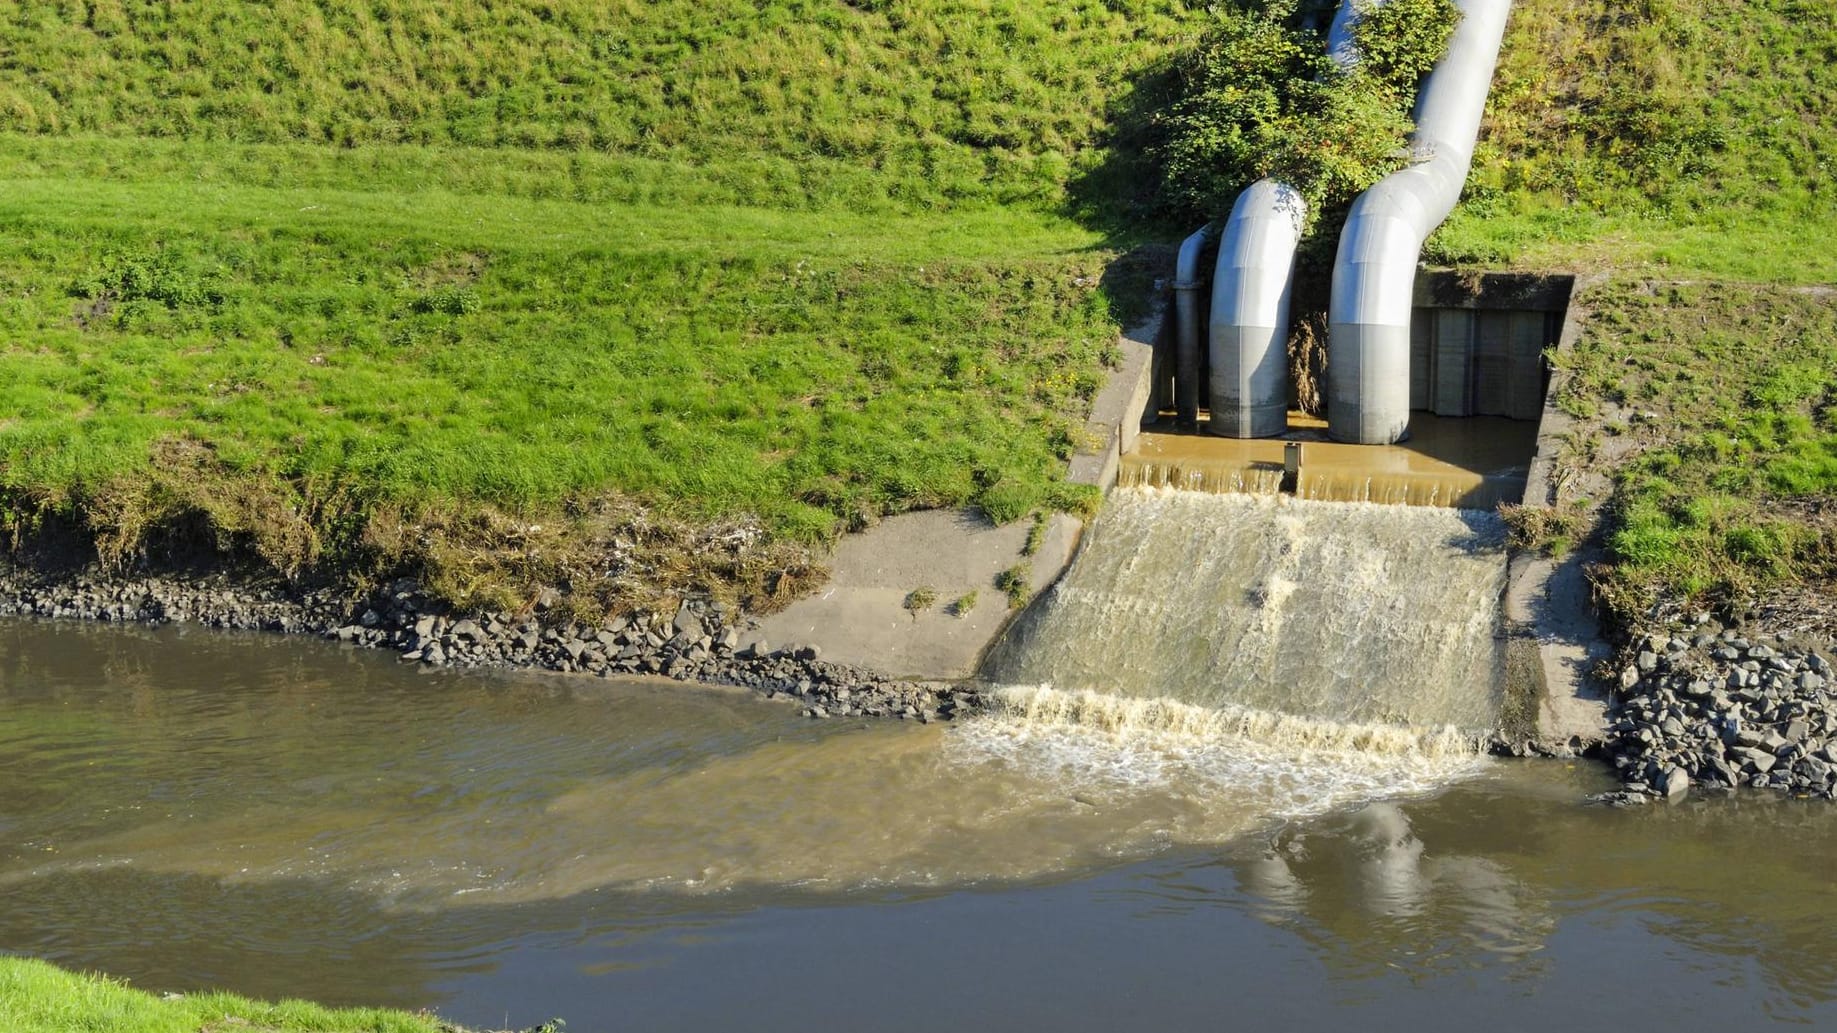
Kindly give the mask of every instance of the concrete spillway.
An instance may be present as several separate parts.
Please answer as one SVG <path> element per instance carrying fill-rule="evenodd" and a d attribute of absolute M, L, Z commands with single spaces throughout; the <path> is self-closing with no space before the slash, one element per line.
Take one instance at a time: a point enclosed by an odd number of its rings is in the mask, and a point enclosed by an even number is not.
<path fill-rule="evenodd" d="M 1490 730 L 1498 715 L 1499 663 L 1494 636 L 1505 569 L 1502 525 L 1496 516 L 1472 511 L 1321 502 L 1279 497 L 1126 489 L 1116 491 L 1091 528 L 1075 565 L 992 652 L 984 676 L 1004 684 L 1051 684 L 1056 690 L 1092 693 L 1116 706 L 1157 699 L 1218 712 L 1279 714 L 1312 722 L 1356 726 Z"/>

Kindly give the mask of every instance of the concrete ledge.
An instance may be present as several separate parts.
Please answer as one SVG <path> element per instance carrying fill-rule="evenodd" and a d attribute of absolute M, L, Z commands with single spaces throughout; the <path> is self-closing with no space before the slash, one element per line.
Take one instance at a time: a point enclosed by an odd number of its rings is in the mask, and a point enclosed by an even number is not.
<path fill-rule="evenodd" d="M 1122 455 L 1133 450 L 1143 422 L 1154 417 L 1160 400 L 1154 390 L 1159 358 L 1167 349 L 1156 347 L 1168 329 L 1164 306 L 1160 307 L 1144 322 L 1121 335 L 1122 362 L 1095 399 L 1091 415 L 1087 421 L 1081 446 L 1070 462 L 1069 479 L 1075 483 L 1095 485 L 1106 492 L 1116 484 Z"/>
<path fill-rule="evenodd" d="M 1509 562 L 1504 604 L 1507 714 L 1520 718 L 1506 733 L 1548 742 L 1595 744 L 1605 733 L 1607 691 L 1594 674 L 1599 663 L 1613 655 L 1595 616 L 1586 567 L 1601 558 L 1596 547 L 1583 546 L 1558 559 L 1515 549 Z M 1529 468 L 1523 506 L 1546 509 L 1556 504 L 1555 457 L 1560 437 L 1573 422 L 1553 403 L 1563 385 L 1563 372 L 1554 372 L 1547 388 L 1535 453 Z M 1569 302 L 1557 349 L 1560 354 L 1572 350 L 1580 333 L 1580 313 L 1573 299 L 1599 279 L 1566 278 Z"/>
<path fill-rule="evenodd" d="M 1036 592 L 1057 579 L 1073 557 L 1083 526 L 1076 517 L 1051 513 L 1033 556 L 1023 555 L 1034 522 L 1025 519 L 998 527 L 976 512 L 924 511 L 891 517 L 868 530 L 842 538 L 829 559 L 831 581 L 816 593 L 761 621 L 742 643 L 763 641 L 767 647 L 817 646 L 822 660 L 857 666 L 890 677 L 932 681 L 964 679 L 975 675 L 983 654 L 1013 616 L 1007 595 L 996 585 L 997 576 L 1017 566 L 1024 569 L 1030 589 Z M 905 607 L 909 594 L 921 588 L 931 590 L 932 603 L 916 612 Z M 951 604 L 974 592 L 974 605 L 960 615 L 952 611 Z"/>

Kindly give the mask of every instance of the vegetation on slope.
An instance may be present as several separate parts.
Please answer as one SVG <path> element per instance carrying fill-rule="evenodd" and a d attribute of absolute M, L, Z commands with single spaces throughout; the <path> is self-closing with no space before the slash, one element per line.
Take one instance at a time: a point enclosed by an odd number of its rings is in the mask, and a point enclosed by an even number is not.
<path fill-rule="evenodd" d="M 1205 222 L 1229 212 L 1239 193 L 1255 180 L 1271 176 L 1293 187 L 1308 203 L 1309 229 L 1330 250 L 1343 210 L 1359 193 L 1406 162 L 1410 114 L 1420 82 L 1444 52 L 1460 15 L 1450 0 L 1394 0 L 1356 20 L 1351 31 L 1361 61 L 1344 70 L 1328 58 L 1324 36 L 1303 26 L 1293 0 L 1240 9 L 1223 8 L 1196 46 L 1176 59 L 1164 94 L 1149 97 L 1143 146 L 1158 175 L 1158 200 L 1183 223 Z"/>
<path fill-rule="evenodd" d="M 0 956 L 0 1024 L 11 1033 L 195 1033 L 219 1030 L 246 1033 L 463 1033 L 457 1028 L 430 1016 L 378 1009 L 329 1009 L 296 1000 L 269 1004 L 225 993 L 156 996 L 103 977 L 72 974 L 35 959 Z"/>
<path fill-rule="evenodd" d="M 993 211 L 954 218 L 588 205 L 451 194 L 199 185 L 178 173 L 157 179 L 19 178 L 0 191 L 0 330 L 13 342 L 0 385 L 0 480 L 26 512 L 55 511 L 88 522 L 107 559 L 132 560 L 159 544 L 144 533 L 192 512 L 207 515 L 214 534 L 292 575 L 361 554 L 379 568 L 407 558 L 442 512 L 490 507 L 556 533 L 608 491 L 633 496 L 699 523 L 744 516 L 781 539 L 803 542 L 890 511 L 973 503 L 1006 520 L 1039 505 L 1077 505 L 1057 484 L 1076 420 L 1098 385 L 1118 319 L 1099 283 L 1109 257 L 1076 227 Z"/>
<path fill-rule="evenodd" d="M 1837 252 L 1825 244 L 1837 230 L 1837 149 L 1826 124 L 1837 101 L 1837 7 L 1814 0 L 1658 0 L 1632 5 L 1605 0 L 1523 0 L 1515 5 L 1466 199 L 1432 243 L 1432 256 L 1455 262 L 1511 263 L 1546 268 L 1611 268 L 1635 275 L 1806 283 L 1837 281 Z"/>
<path fill-rule="evenodd" d="M 1636 616 L 1659 599 L 1749 601 L 1758 593 L 1837 580 L 1837 378 L 1837 312 L 1828 290 L 1740 284 L 1606 286 L 1589 294 L 1590 328 L 1567 361 L 1570 375 L 1557 403 L 1591 428 L 1575 436 L 1571 467 L 1593 464 L 1603 450 L 1626 456 L 1619 465 L 1607 544 L 1615 565 L 1600 580 L 1611 605 L 1623 615 Z"/>
<path fill-rule="evenodd" d="M 1085 502 L 1056 483 L 1117 327 L 1156 270 L 1118 260 L 1132 240 L 1223 212 L 1236 190 L 1264 172 L 1293 177 L 1326 202 L 1394 166 L 1403 100 L 1446 18 L 1441 0 L 1390 4 L 1407 42 L 1358 78 L 1335 80 L 1295 16 L 1320 0 L 1196 6 L 1171 0 L 974 0 L 465 4 L 391 0 L 375 5 L 9 3 L 0 28 L 0 230 L 0 517 L 14 533 L 70 524 L 123 565 L 203 545 L 290 576 L 421 567 L 456 601 L 510 602 L 539 583 L 567 582 L 609 607 L 641 590 L 712 588 L 764 597 L 801 577 L 801 544 L 912 506 L 980 504 L 998 516 Z M 1604 322 L 1644 297 L 1681 339 L 1722 319 L 1710 294 L 1644 282 L 1698 277 L 1795 284 L 1837 280 L 1830 141 L 1818 129 L 1837 92 L 1837 10 L 1805 0 L 1520 1 L 1515 8 L 1469 196 L 1431 245 L 1431 258 L 1533 268 L 1616 268 L 1622 277 L 1596 297 L 1605 319 L 1578 364 L 1625 362 L 1644 346 Z M 1734 571 L 1805 570 L 1792 534 L 1756 550 L 1731 510 L 1700 538 L 1640 536 L 1694 518 L 1631 472 L 1620 504 L 1627 571 L 1689 594 L 1734 586 Z M 1724 476 L 1691 443 L 1711 422 L 1642 423 L 1638 447 L 1679 457 L 1662 479 L 1687 494 Z M 1765 381 L 1767 348 L 1736 348 L 1733 335 L 1704 354 L 1736 384 Z M 1692 384 L 1647 377 L 1651 412 L 1689 411 Z M 1813 406 L 1780 438 L 1788 453 L 1823 434 Z M 1713 564 L 1656 563 L 1712 547 Z M 1752 301 L 1767 312 L 1799 296 L 1778 291 Z M 1583 371 L 1576 391 L 1613 379 Z"/>
<path fill-rule="evenodd" d="M 1178 0 L 773 0 L 556 0 L 511 4 L 393 0 L 364 6 L 308 2 L 155 4 L 22 1 L 4 5 L 0 42 L 13 57 L 0 79 L 0 131 L 43 136 L 95 135 L 344 147 L 399 144 L 516 150 L 579 157 L 588 177 L 615 179 L 630 169 L 652 182 L 688 175 L 730 204 L 933 207 L 965 201 L 1057 203 L 1074 171 L 1097 160 L 1108 107 L 1143 69 L 1180 46 L 1204 15 Z"/>
<path fill-rule="evenodd" d="M 1577 419 L 1560 464 L 1570 481 L 1552 531 L 1564 538 L 1579 506 L 1606 502 L 1599 588 L 1615 617 L 1634 624 L 1668 607 L 1714 604 L 1740 609 L 1768 599 L 1807 601 L 1837 585 L 1837 543 L 1832 506 L 1837 490 L 1837 311 L 1827 284 L 1836 281 L 1837 145 L 1821 127 L 1837 96 L 1837 8 L 1794 0 L 1661 0 L 1639 5 L 1522 0 L 1516 7 L 1469 196 L 1431 245 L 1440 258 L 1602 272 L 1607 279 L 1582 298 L 1587 316 L 1558 404 Z M 1591 469 L 1612 471 L 1607 498 L 1576 497 Z"/>
<path fill-rule="evenodd" d="M 541 584 L 562 583 L 607 608 L 697 588 L 762 601 L 800 583 L 803 544 L 906 508 L 975 504 L 999 519 L 1090 500 L 1059 482 L 1086 407 L 1153 272 L 1060 213 L 1117 97 L 1203 16 L 1177 3 L 710 3 L 451 5 L 395 0 L 361 9 L 313 4 L 10 4 L 0 41 L 18 59 L 0 70 L 0 514 L 18 540 L 43 527 L 72 528 L 121 566 L 202 550 L 241 556 L 288 577 L 420 569 L 455 603 L 517 606 Z"/>

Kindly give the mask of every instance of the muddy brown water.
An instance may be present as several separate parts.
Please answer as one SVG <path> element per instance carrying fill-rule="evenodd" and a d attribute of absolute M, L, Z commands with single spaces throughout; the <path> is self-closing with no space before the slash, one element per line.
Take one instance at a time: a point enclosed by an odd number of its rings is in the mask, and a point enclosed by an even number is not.
<path fill-rule="evenodd" d="M 222 987 L 259 995 L 436 1009 L 461 1023 L 495 1027 L 565 1017 L 568 1030 L 1002 1030 L 1531 1028 L 1724 1030 L 1766 1023 L 1837 1024 L 1836 810 L 1751 795 L 1622 813 L 1583 803 L 1610 780 L 1588 763 L 1490 761 L 1451 753 L 1382 753 L 1163 721 L 1147 728 L 1040 720 L 1036 698 L 957 726 L 809 722 L 775 701 L 678 685 L 418 671 L 383 656 L 279 637 L 0 621 L 0 949 L 115 974 L 151 990 Z"/>
<path fill-rule="evenodd" d="M 1196 431 L 1144 430 L 1132 452 L 1122 456 L 1118 482 L 1125 486 L 1170 487 L 1192 491 L 1272 495 L 1284 490 L 1285 445 L 1299 443 L 1299 471 L 1289 490 L 1305 499 L 1490 510 L 1500 502 L 1518 502 L 1523 497 L 1530 459 L 1536 450 L 1538 423 L 1493 417 L 1445 418 L 1425 412 L 1411 412 L 1409 438 L 1397 444 L 1381 446 L 1340 444 L 1325 440 L 1325 421 L 1291 412 L 1289 434 L 1281 438 L 1243 439 L 1219 437 Z"/>

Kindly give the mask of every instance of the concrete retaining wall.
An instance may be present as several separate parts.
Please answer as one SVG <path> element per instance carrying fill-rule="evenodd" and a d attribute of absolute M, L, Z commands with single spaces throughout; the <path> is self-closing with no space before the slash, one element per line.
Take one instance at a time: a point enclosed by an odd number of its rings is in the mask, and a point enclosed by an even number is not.
<path fill-rule="evenodd" d="M 1557 558 L 1515 549 L 1510 557 L 1504 607 L 1507 738 L 1574 750 L 1598 744 L 1605 733 L 1606 686 L 1594 675 L 1601 662 L 1612 657 L 1612 650 L 1601 634 L 1585 572 L 1588 565 L 1602 559 L 1597 546 L 1584 546 Z M 1555 455 L 1572 422 L 1554 403 L 1562 388 L 1564 372 L 1552 371 L 1542 408 L 1536 450 L 1529 468 L 1523 505 L 1530 509 L 1556 506 Z M 1579 335 L 1581 314 L 1573 299 L 1599 279 L 1565 278 L 1564 313 L 1555 349 L 1560 354 L 1572 350 Z"/>

